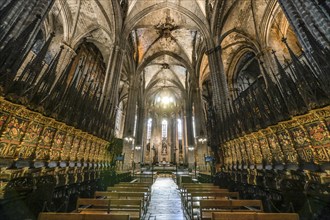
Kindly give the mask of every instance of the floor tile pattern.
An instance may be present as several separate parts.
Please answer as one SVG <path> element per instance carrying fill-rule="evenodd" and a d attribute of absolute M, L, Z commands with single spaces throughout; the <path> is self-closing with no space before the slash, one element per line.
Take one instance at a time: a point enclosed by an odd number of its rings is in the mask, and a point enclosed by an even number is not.
<path fill-rule="evenodd" d="M 186 220 L 182 207 L 178 187 L 172 178 L 158 177 L 152 187 L 152 191 L 150 203 L 145 219 L 146 220 Z"/>

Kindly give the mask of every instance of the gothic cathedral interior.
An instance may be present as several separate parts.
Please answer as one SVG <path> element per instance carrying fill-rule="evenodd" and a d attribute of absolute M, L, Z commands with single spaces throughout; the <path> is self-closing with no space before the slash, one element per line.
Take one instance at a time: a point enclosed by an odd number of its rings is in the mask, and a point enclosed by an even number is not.
<path fill-rule="evenodd" d="M 45 220 L 152 219 L 163 220 L 190 219 L 246 220 L 253 219 L 290 219 L 313 220 L 330 219 L 330 0 L 0 0 L 0 220 Z M 140 189 L 144 194 L 139 210 L 135 210 L 133 203 Z M 195 197 L 190 185 L 211 190 Z M 162 199 L 162 191 L 177 197 L 168 201 Z M 216 207 L 219 201 L 231 201 L 230 205 Z M 173 215 L 175 205 L 181 214 Z M 212 206 L 204 201 L 213 200 Z"/>

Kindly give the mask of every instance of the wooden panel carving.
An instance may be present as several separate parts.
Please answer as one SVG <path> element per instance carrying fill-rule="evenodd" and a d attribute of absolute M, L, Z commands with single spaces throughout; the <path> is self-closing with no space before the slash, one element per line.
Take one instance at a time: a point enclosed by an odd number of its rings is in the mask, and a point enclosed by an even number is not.
<path fill-rule="evenodd" d="M 305 115 L 295 117 L 288 121 L 261 130 L 252 134 L 248 134 L 242 137 L 230 141 L 225 144 L 224 155 L 226 165 L 238 164 L 238 166 L 245 164 L 256 165 L 264 162 L 269 165 L 286 164 L 297 164 L 304 163 L 308 164 L 315 163 L 321 164 L 330 162 L 330 107 L 325 107 L 325 108 L 313 111 Z"/>

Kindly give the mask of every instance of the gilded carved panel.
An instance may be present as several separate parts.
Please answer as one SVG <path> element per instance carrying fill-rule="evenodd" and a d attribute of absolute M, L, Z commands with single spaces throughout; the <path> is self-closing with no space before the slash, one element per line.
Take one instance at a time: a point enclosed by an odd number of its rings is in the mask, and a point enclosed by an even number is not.
<path fill-rule="evenodd" d="M 45 127 L 43 131 L 40 139 L 39 144 L 36 150 L 36 159 L 39 160 L 49 160 L 50 158 L 50 152 L 53 142 L 54 137 L 56 132 L 56 129 L 52 127 Z"/>
<path fill-rule="evenodd" d="M 70 161 L 75 161 L 77 160 L 77 156 L 80 143 L 81 139 L 81 137 L 79 136 L 75 136 L 71 147 L 70 156 L 69 154 Z"/>
<path fill-rule="evenodd" d="M 256 164 L 262 164 L 263 156 L 262 156 L 260 148 L 258 139 L 257 138 L 254 138 L 250 139 L 252 146 L 253 152 L 252 150 Z"/>
<path fill-rule="evenodd" d="M 13 158 L 17 156 L 18 156 L 16 152 L 18 150 L 25 133 L 27 129 L 29 123 L 28 120 L 18 117 L 13 116 L 9 119 L 8 123 L 3 132 L 0 139 L 0 153 L 1 157 L 9 158 Z"/>
<path fill-rule="evenodd" d="M 41 124 L 36 122 L 32 122 L 29 126 L 23 139 L 23 141 L 20 146 L 20 150 L 18 152 L 19 158 L 34 158 L 36 149 L 37 148 L 41 133 L 44 128 L 45 127 Z"/>
<path fill-rule="evenodd" d="M 258 139 L 260 147 L 261 147 L 261 151 L 263 159 L 267 164 L 272 164 L 273 160 L 273 157 L 270 150 L 266 137 L 262 134 L 260 134 L 259 139 Z"/>
<path fill-rule="evenodd" d="M 0 157 L 14 160 L 21 159 L 36 160 L 69 161 L 83 160 L 98 161 L 111 161 L 111 156 L 106 149 L 108 142 L 91 135 L 82 132 L 71 127 L 35 112 L 29 110 L 23 106 L 13 104 L 0 98 Z"/>
<path fill-rule="evenodd" d="M 238 162 L 238 164 L 247 163 L 252 164 L 259 163 L 263 160 L 269 164 L 273 163 L 278 164 L 289 163 L 298 164 L 298 161 L 303 161 L 311 163 L 317 162 L 315 163 L 330 162 L 330 136 L 329 132 L 330 126 L 330 108 L 326 106 L 326 108 L 313 111 L 311 113 L 301 116 L 293 118 L 293 119 L 265 129 L 263 129 L 256 133 L 246 135 L 231 141 L 225 145 L 234 151 L 226 151 L 227 162 L 233 160 Z"/>
<path fill-rule="evenodd" d="M 55 135 L 53 144 L 52 148 L 50 152 L 50 160 L 52 160 L 57 161 L 61 159 L 61 154 L 63 149 L 65 137 L 66 137 L 66 132 L 61 130 L 58 130 Z"/>
<path fill-rule="evenodd" d="M 70 153 L 72 144 L 74 137 L 72 134 L 67 134 L 65 138 L 63 148 L 61 154 L 61 160 L 64 161 L 69 161 L 70 157 Z"/>

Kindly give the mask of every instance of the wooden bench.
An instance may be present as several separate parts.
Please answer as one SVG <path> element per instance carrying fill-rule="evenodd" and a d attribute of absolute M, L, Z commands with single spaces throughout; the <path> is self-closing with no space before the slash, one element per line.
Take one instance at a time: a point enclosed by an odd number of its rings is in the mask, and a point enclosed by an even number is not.
<path fill-rule="evenodd" d="M 147 187 L 107 187 L 107 191 L 118 192 L 141 192 L 150 193 L 150 189 Z"/>
<path fill-rule="evenodd" d="M 141 219 L 143 213 L 142 206 L 142 200 L 138 199 L 128 199 L 130 200 L 122 199 L 83 199 L 79 198 L 77 202 L 77 209 L 76 211 L 82 214 L 104 214 L 129 215 L 131 220 L 132 219 Z M 104 203 L 100 202 L 104 200 Z"/>
<path fill-rule="evenodd" d="M 109 207 L 110 199 L 103 199 L 85 198 L 78 198 L 76 207 L 76 211 L 79 212 L 83 211 L 84 210 L 94 211 L 96 212 L 101 211 L 109 213 Z"/>
<path fill-rule="evenodd" d="M 122 215 L 104 214 L 91 214 L 71 213 L 66 213 L 46 212 L 41 212 L 38 217 L 38 220 L 130 220 L 130 219 L 129 215 Z"/>
<path fill-rule="evenodd" d="M 192 186 L 197 186 L 195 185 L 200 186 L 216 186 L 212 183 L 181 183 L 181 188 Z"/>
<path fill-rule="evenodd" d="M 199 210 L 200 206 L 200 200 L 217 199 L 239 199 L 239 193 L 237 192 L 192 192 L 188 197 L 185 204 L 184 205 L 186 209 L 188 214 L 192 217 L 193 217 L 194 209 L 195 209 Z"/>
<path fill-rule="evenodd" d="M 134 186 L 133 187 L 137 186 L 144 187 L 148 187 L 150 188 L 152 184 L 153 183 L 143 183 L 145 182 L 139 183 L 140 182 L 130 183 L 122 182 L 114 185 L 116 188 L 117 186 L 122 187 L 122 186 L 125 187 L 130 187 Z"/>
<path fill-rule="evenodd" d="M 115 199 L 127 199 L 125 200 L 134 199 L 138 199 L 143 201 L 142 203 L 142 207 L 145 213 L 147 209 L 148 204 L 149 206 L 150 197 L 143 192 L 116 192 L 100 191 L 96 191 L 94 195 L 95 198 Z"/>
<path fill-rule="evenodd" d="M 215 193 L 228 192 L 228 189 L 212 188 L 211 189 L 205 188 L 185 188 L 185 190 L 180 192 L 182 203 L 183 204 L 185 204 L 188 200 L 191 195 L 191 193 L 199 193 L 197 192 L 203 193 L 201 192 L 208 193 Z"/>
<path fill-rule="evenodd" d="M 262 201 L 260 200 L 200 200 L 200 212 L 198 213 L 201 219 L 211 219 L 212 215 L 212 212 L 220 212 L 224 211 L 229 212 L 227 211 L 236 212 L 263 212 L 263 208 Z"/>
<path fill-rule="evenodd" d="M 107 187 L 107 191 L 112 192 L 130 192 L 134 193 L 138 192 L 145 193 L 146 197 L 150 198 L 151 193 L 150 188 L 146 187 Z"/>
<path fill-rule="evenodd" d="M 299 220 L 299 215 L 295 213 L 267 213 L 247 212 L 213 212 L 212 215 L 212 220 Z"/>
<path fill-rule="evenodd" d="M 144 213 L 142 209 L 142 200 L 136 199 L 133 200 L 133 199 L 128 200 L 124 199 L 116 200 L 112 199 L 111 201 L 110 199 L 110 213 L 113 214 L 121 214 L 119 215 L 125 214 L 129 214 L 131 220 L 139 220 L 143 217 L 142 216 Z"/>
<path fill-rule="evenodd" d="M 203 186 L 204 187 L 191 186 L 193 187 L 189 187 L 181 188 L 180 191 L 181 197 L 184 196 L 182 197 L 186 196 L 187 193 L 195 191 L 195 192 L 200 191 L 219 191 L 226 192 L 229 190 L 227 189 L 222 189 L 217 186 L 211 186 L 207 187 Z"/>

